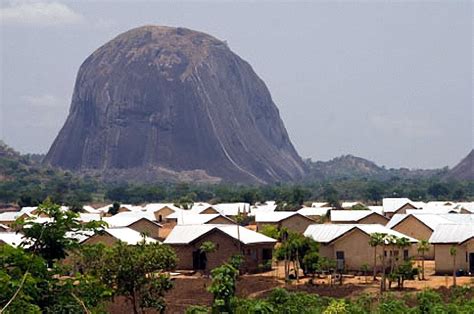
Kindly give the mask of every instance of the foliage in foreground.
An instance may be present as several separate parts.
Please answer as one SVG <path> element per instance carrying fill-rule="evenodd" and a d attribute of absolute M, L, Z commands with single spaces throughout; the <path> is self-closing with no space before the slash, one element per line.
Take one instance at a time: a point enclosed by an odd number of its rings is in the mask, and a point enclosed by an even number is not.
<path fill-rule="evenodd" d="M 354 299 L 339 299 L 327 297 L 321 297 L 315 294 L 300 292 L 292 292 L 279 288 L 273 290 L 268 297 L 261 299 L 254 299 L 232 298 L 231 306 L 226 313 L 234 313 L 238 314 L 249 313 L 267 314 L 274 313 L 299 314 L 363 314 L 367 313 L 386 314 L 401 314 L 409 313 L 413 314 L 444 313 L 474 313 L 474 289 L 470 287 L 458 287 L 452 289 L 445 296 L 433 290 L 427 290 L 417 293 L 407 293 L 403 296 L 397 298 L 390 293 L 384 294 L 382 298 L 366 294 Z M 219 313 L 214 306 L 210 308 L 203 306 L 194 306 L 189 308 L 186 313 L 190 314 Z"/>

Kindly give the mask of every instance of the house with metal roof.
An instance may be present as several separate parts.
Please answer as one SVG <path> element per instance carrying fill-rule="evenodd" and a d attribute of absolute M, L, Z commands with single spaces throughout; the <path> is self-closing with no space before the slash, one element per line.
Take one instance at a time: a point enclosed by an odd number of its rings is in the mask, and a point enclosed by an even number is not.
<path fill-rule="evenodd" d="M 261 230 L 266 225 L 271 225 L 277 227 L 278 229 L 285 228 L 291 231 L 299 233 L 303 233 L 309 225 L 316 223 L 314 220 L 303 215 L 295 211 L 275 211 L 273 212 L 268 212 L 260 213 L 256 214 L 255 219 L 257 231 Z"/>
<path fill-rule="evenodd" d="M 400 214 L 395 214 L 386 226 L 389 228 L 397 231 L 419 240 L 429 240 L 437 226 L 441 224 L 460 223 L 470 223 L 474 224 L 474 215 L 466 214 L 439 214 L 425 213 L 421 210 L 414 213 Z M 431 246 L 424 254 L 426 259 L 435 259 L 435 247 Z"/>
<path fill-rule="evenodd" d="M 471 275 L 474 275 L 474 223 L 464 223 L 462 224 L 450 223 L 448 224 L 439 224 L 435 229 L 429 240 L 430 244 L 434 246 L 435 252 L 435 270 L 437 274 L 452 274 L 453 268 L 457 271 L 460 270 Z M 451 255 L 453 248 L 456 254 Z"/>
<path fill-rule="evenodd" d="M 94 244 L 101 243 L 107 246 L 112 246 L 120 241 L 130 245 L 136 245 L 144 241 L 147 243 L 158 243 L 157 240 L 150 237 L 143 237 L 143 234 L 133 229 L 126 227 L 121 227 L 117 228 L 107 228 L 102 231 L 84 239 L 79 243 L 84 244 Z"/>
<path fill-rule="evenodd" d="M 345 271 L 360 271 L 363 265 L 368 263 L 369 267 L 374 267 L 374 247 L 370 246 L 369 242 L 371 234 L 376 233 L 391 235 L 398 238 L 407 238 L 409 242 L 408 247 L 402 248 L 387 246 L 385 252 L 389 258 L 393 258 L 400 261 L 412 257 L 416 249 L 415 245 L 417 240 L 406 235 L 390 229 L 380 224 L 314 224 L 309 226 L 304 233 L 304 235 L 311 238 L 320 244 L 319 253 L 320 255 L 330 259 L 336 260 L 338 269 Z M 378 247 L 379 253 L 380 255 L 383 249 Z"/>
<path fill-rule="evenodd" d="M 395 214 L 405 214 L 407 209 L 419 209 L 419 205 L 407 198 L 383 198 L 382 203 L 384 215 L 389 218 L 390 218 Z"/>
<path fill-rule="evenodd" d="M 331 223 L 338 224 L 380 224 L 384 225 L 390 220 L 379 213 L 369 210 L 331 210 L 329 214 Z"/>
<path fill-rule="evenodd" d="M 203 224 L 199 225 L 176 225 L 163 243 L 170 245 L 175 251 L 178 257 L 178 262 L 177 269 L 184 270 L 197 270 L 208 271 L 226 262 L 233 256 L 241 254 L 244 259 L 241 270 L 245 272 L 255 272 L 265 270 L 271 267 L 272 254 L 274 245 L 277 241 L 264 235 L 237 225 L 219 225 Z M 212 242 L 216 249 L 212 252 L 206 252 L 201 249 L 202 244 L 209 241 Z"/>

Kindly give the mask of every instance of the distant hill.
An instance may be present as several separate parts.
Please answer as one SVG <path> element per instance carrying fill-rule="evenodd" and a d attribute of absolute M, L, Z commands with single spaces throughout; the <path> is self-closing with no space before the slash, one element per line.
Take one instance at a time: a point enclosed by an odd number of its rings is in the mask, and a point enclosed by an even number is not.
<path fill-rule="evenodd" d="M 454 167 L 450 170 L 448 172 L 446 175 L 447 180 L 448 179 L 463 180 L 474 180 L 474 149 L 472 150 L 471 150 L 469 154 L 463 159 Z"/>
<path fill-rule="evenodd" d="M 377 180 L 387 180 L 396 177 L 402 178 L 429 177 L 440 177 L 447 172 L 447 168 L 439 169 L 411 169 L 403 168 L 395 169 L 393 168 L 387 169 L 383 166 L 380 166 L 369 160 L 351 155 L 343 155 L 327 161 L 318 161 L 314 162 L 310 160 L 305 160 L 310 170 L 305 181 L 322 180 L 345 179 L 367 178 Z"/>

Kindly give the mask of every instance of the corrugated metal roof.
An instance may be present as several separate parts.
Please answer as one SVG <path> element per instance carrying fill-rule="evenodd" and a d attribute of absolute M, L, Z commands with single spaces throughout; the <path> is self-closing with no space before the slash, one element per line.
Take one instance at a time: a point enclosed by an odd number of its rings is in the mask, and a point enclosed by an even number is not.
<path fill-rule="evenodd" d="M 106 222 L 110 227 L 124 227 L 129 225 L 143 218 L 145 218 L 151 221 L 155 221 L 156 219 L 153 213 L 154 212 L 135 211 L 131 212 L 122 212 L 110 217 L 105 217 L 101 219 Z"/>
<path fill-rule="evenodd" d="M 435 244 L 439 244 L 460 243 L 474 237 L 474 224 L 467 224 L 469 223 L 461 224 L 457 224 L 451 223 L 453 224 L 441 224 L 436 227 L 429 240 L 430 243 Z"/>
<path fill-rule="evenodd" d="M 241 202 L 239 203 L 223 203 L 217 204 L 213 206 L 215 208 L 222 214 L 226 216 L 236 216 L 240 213 L 249 213 L 250 211 L 250 204 L 248 203 Z"/>
<path fill-rule="evenodd" d="M 356 222 L 374 213 L 380 215 L 370 210 L 331 210 L 330 214 L 331 220 L 336 222 L 341 221 L 345 221 Z"/>
<path fill-rule="evenodd" d="M 383 198 L 382 203 L 383 208 L 384 212 L 388 213 L 397 211 L 397 210 L 408 203 L 414 206 L 415 207 L 419 207 L 413 202 L 407 198 Z"/>
<path fill-rule="evenodd" d="M 185 214 L 187 215 L 182 215 L 177 217 L 177 224 L 182 225 L 186 224 L 189 225 L 194 225 L 205 224 L 214 219 L 218 217 L 222 217 L 227 220 L 232 221 L 232 220 L 225 216 L 220 214 Z"/>
<path fill-rule="evenodd" d="M 22 242 L 24 240 L 23 235 L 15 232 L 0 232 L 0 242 L 2 242 L 9 245 L 14 247 L 18 247 Z"/>
<path fill-rule="evenodd" d="M 275 211 L 273 212 L 260 212 L 255 215 L 255 221 L 258 222 L 279 222 L 290 217 L 294 215 L 297 215 L 299 213 L 292 211 Z"/>
<path fill-rule="evenodd" d="M 417 242 L 419 241 L 406 235 L 390 229 L 382 225 L 378 224 L 314 224 L 309 226 L 304 233 L 304 235 L 310 237 L 316 241 L 322 243 L 328 243 L 345 234 L 351 230 L 357 228 L 364 232 L 368 234 L 377 233 L 392 235 L 401 238 L 403 237 L 408 239 L 411 242 Z"/>
<path fill-rule="evenodd" d="M 239 229 L 240 237 L 240 241 L 245 244 L 266 243 L 274 243 L 276 240 L 243 227 L 235 225 L 225 225 L 205 224 L 203 225 L 178 225 L 174 227 L 164 242 L 166 244 L 188 244 L 205 234 L 215 229 L 217 229 L 227 234 L 238 241 L 239 238 L 237 228 Z"/>
<path fill-rule="evenodd" d="M 138 232 L 132 229 L 125 227 L 121 228 L 109 228 L 104 230 L 104 231 L 112 236 L 117 239 L 128 244 L 133 245 L 139 244 L 139 243 L 143 241 L 143 239 L 142 235 Z M 148 237 L 146 237 L 146 243 L 154 243 L 158 242 L 158 241 L 152 238 Z"/>
<path fill-rule="evenodd" d="M 300 214 L 306 216 L 321 216 L 326 215 L 328 211 L 332 210 L 332 207 L 304 207 L 296 211 Z"/>

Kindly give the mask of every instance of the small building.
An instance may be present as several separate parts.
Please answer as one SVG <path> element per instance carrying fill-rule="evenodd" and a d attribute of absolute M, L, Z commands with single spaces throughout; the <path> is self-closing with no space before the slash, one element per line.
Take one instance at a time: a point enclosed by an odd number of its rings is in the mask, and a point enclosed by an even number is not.
<path fill-rule="evenodd" d="M 271 268 L 272 254 L 276 240 L 268 237 L 264 235 L 236 225 L 212 225 L 205 224 L 201 225 L 178 225 L 173 229 L 164 242 L 172 247 L 176 252 L 178 259 L 177 269 L 182 270 L 198 270 L 209 271 L 216 267 L 221 265 L 226 262 L 232 257 L 241 253 L 244 259 L 242 264 L 240 270 L 244 272 L 257 272 Z M 215 252 L 206 253 L 201 250 L 201 245 L 208 241 L 212 242 L 215 246 Z"/>
<path fill-rule="evenodd" d="M 10 227 L 14 224 L 17 219 L 25 219 L 33 216 L 29 213 L 18 211 L 15 212 L 8 212 L 0 213 L 0 224 Z"/>
<path fill-rule="evenodd" d="M 114 216 L 110 217 L 103 218 L 103 221 L 107 223 L 109 228 L 127 227 L 141 233 L 145 234 L 149 237 L 156 239 L 161 239 L 160 234 L 160 230 L 162 226 L 158 223 L 149 219 L 150 217 L 143 216 L 139 215 L 123 215 L 119 214 Z"/>
<path fill-rule="evenodd" d="M 407 198 L 383 198 L 382 202 L 383 210 L 384 215 L 390 219 L 393 215 L 398 214 L 405 214 L 406 210 L 413 209 L 419 209 L 419 205 Z"/>
<path fill-rule="evenodd" d="M 112 246 L 120 241 L 125 243 L 129 245 L 136 245 L 140 243 L 144 240 L 142 233 L 127 227 L 123 227 L 119 228 L 107 228 L 102 231 L 84 239 L 79 243 L 84 244 L 96 244 L 101 243 L 107 246 Z M 158 241 L 150 237 L 145 237 L 145 243 L 157 243 Z"/>
<path fill-rule="evenodd" d="M 474 224 L 452 224 L 440 224 L 435 229 L 429 240 L 430 244 L 434 246 L 435 252 L 435 272 L 440 275 L 445 274 L 452 274 L 454 268 L 456 271 L 461 270 L 470 274 L 470 275 L 474 275 Z M 455 250 L 455 265 L 454 262 L 454 256 L 450 255 L 453 247 Z"/>
<path fill-rule="evenodd" d="M 176 212 L 183 211 L 183 209 L 176 206 L 170 203 L 150 203 L 152 204 L 148 204 L 144 207 L 144 211 L 153 213 L 155 217 L 155 220 L 160 223 L 165 222 L 166 222 L 166 217 Z"/>
<path fill-rule="evenodd" d="M 236 222 L 229 218 L 220 214 L 184 214 L 180 215 L 179 212 L 174 219 L 175 215 L 172 215 L 168 220 L 174 220 L 176 224 L 181 225 L 191 225 L 212 224 L 228 224 L 235 225 Z"/>
<path fill-rule="evenodd" d="M 314 220 L 302 215 L 298 212 L 286 211 L 276 211 L 274 212 L 270 212 L 260 213 L 256 214 L 255 219 L 257 231 L 261 230 L 266 225 L 271 225 L 277 227 L 278 229 L 285 228 L 291 231 L 299 233 L 303 233 L 309 225 L 316 223 Z"/>
<path fill-rule="evenodd" d="M 304 235 L 311 238 L 320 244 L 319 253 L 322 256 L 331 259 L 336 260 L 338 269 L 344 271 L 360 271 L 363 265 L 366 264 L 373 268 L 374 254 L 374 247 L 369 245 L 370 235 L 374 233 L 381 233 L 395 236 L 399 238 L 407 238 L 410 242 L 410 246 L 402 250 L 401 248 L 385 249 L 387 256 L 399 256 L 399 259 L 407 259 L 411 257 L 416 249 L 413 245 L 417 243 L 417 240 L 408 236 L 387 228 L 385 226 L 376 224 L 313 224 L 308 227 Z M 379 246 L 377 255 L 381 254 L 381 248 Z M 377 257 L 377 265 L 380 266 L 379 258 Z M 386 262 L 389 263 L 389 258 Z"/>
<path fill-rule="evenodd" d="M 319 222 L 323 219 L 322 218 L 326 216 L 329 217 L 329 213 L 332 209 L 332 207 L 303 207 L 296 212 L 311 219 L 315 221 Z"/>
<path fill-rule="evenodd" d="M 369 210 L 330 210 L 330 219 L 331 223 L 338 224 L 378 224 L 385 225 L 390 220 L 379 213 Z"/>

